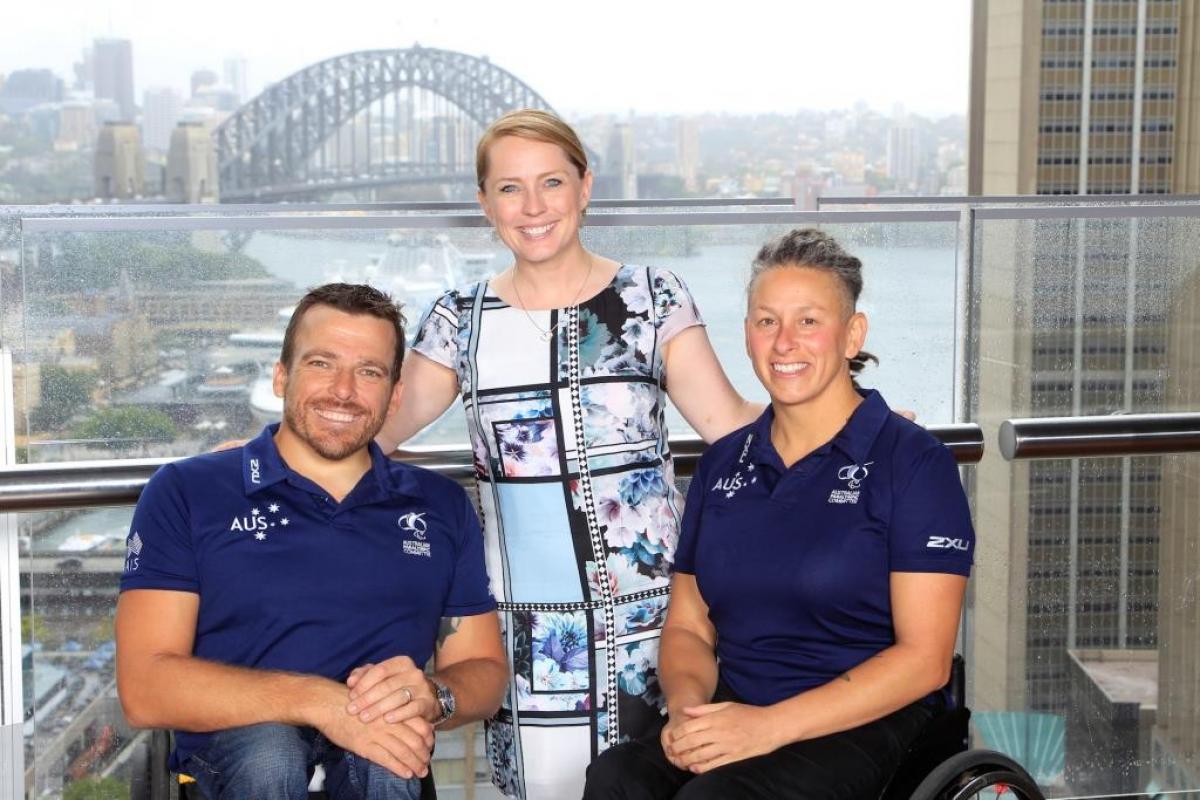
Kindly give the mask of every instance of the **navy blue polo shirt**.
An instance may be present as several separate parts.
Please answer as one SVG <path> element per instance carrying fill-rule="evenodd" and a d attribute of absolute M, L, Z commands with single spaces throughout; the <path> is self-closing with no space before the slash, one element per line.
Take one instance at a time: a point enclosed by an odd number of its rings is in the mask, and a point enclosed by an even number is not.
<path fill-rule="evenodd" d="M 132 518 L 121 590 L 152 589 L 192 592 L 200 596 L 193 655 L 234 665 L 318 675 L 342 682 L 354 667 L 403 654 L 424 665 L 431 656 L 441 617 L 481 614 L 495 609 L 484 564 L 482 535 L 475 511 L 462 487 L 441 475 L 387 459 L 373 442 L 370 446 L 371 468 L 340 503 L 284 463 L 272 439 L 278 425 L 271 425 L 244 447 L 182 460 L 162 467 L 147 484 Z M 178 734 L 175 767 L 206 742 L 208 734 Z"/>
<path fill-rule="evenodd" d="M 713 443 L 701 459 L 688 494 L 675 564 L 677 572 L 694 574 L 716 632 L 720 676 L 739 697 L 754 705 L 769 705 L 824 684 L 895 643 L 890 602 L 890 572 L 935 572 L 969 575 L 974 545 L 973 528 L 956 463 L 950 451 L 923 428 L 892 413 L 877 391 L 870 391 L 835 438 L 786 469 L 769 436 L 774 413 L 770 407 L 756 422 Z"/>

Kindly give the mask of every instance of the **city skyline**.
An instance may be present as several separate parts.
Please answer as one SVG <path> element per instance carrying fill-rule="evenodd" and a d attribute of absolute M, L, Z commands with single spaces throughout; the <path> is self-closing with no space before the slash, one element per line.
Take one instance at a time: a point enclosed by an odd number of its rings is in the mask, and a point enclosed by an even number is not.
<path fill-rule="evenodd" d="M 927 13 L 917 13 L 913 5 L 864 0 L 842 4 L 798 4 L 784 9 L 753 2 L 735 16 L 703 18 L 681 7 L 610 4 L 604 16 L 582 20 L 564 19 L 561 6 L 523 7 L 521 15 L 473 0 L 456 5 L 453 17 L 433 8 L 403 9 L 369 0 L 358 0 L 335 18 L 281 18 L 278 10 L 217 0 L 206 15 L 181 21 L 170 17 L 175 8 L 141 2 L 86 4 L 72 0 L 54 6 L 52 19 L 33 8 L 10 18 L 0 36 L 0 73 L 33 68 L 50 68 L 70 85 L 83 50 L 99 38 L 126 38 L 132 41 L 135 95 L 140 102 L 146 89 L 167 86 L 185 93 L 191 73 L 200 69 L 220 70 L 226 58 L 246 59 L 250 95 L 312 63 L 348 52 L 420 45 L 484 56 L 526 81 L 560 112 L 569 115 L 596 113 L 687 114 L 722 112 L 741 114 L 848 108 L 860 102 L 887 113 L 898 103 L 914 113 L 936 116 L 966 113 L 969 51 L 969 6 L 949 0 L 926 0 Z M 294 46 L 262 49 L 284 23 Z M 594 57 L 580 57 L 576 38 L 583 38 L 598 49 Z M 913 28 L 912 20 L 921 19 L 920 38 L 895 33 Z M 853 32 L 839 38 L 819 33 L 834 30 Z M 610 42 L 617 57 L 607 58 L 603 48 Z"/>

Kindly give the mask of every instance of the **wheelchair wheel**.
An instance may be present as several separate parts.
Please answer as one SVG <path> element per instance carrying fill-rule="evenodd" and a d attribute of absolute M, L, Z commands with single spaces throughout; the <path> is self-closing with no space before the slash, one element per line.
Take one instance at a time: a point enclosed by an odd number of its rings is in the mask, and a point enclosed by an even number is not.
<path fill-rule="evenodd" d="M 912 795 L 912 800 L 966 800 L 973 797 L 982 800 L 1044 800 L 1044 796 L 1034 780 L 1022 766 L 1006 755 L 989 750 L 970 750 L 956 755 L 943 762 L 924 778 Z"/>

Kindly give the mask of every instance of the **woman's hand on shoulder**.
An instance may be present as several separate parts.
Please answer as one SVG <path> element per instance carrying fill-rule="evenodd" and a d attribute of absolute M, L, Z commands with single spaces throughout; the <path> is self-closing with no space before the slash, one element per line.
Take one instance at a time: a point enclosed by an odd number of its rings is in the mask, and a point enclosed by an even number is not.
<path fill-rule="evenodd" d="M 772 752 L 787 743 L 777 739 L 778 725 L 774 722 L 772 708 L 729 702 L 720 702 L 682 708 L 682 716 L 671 719 L 663 730 L 662 741 L 664 752 L 670 762 L 678 768 L 699 774 L 727 764 Z"/>
<path fill-rule="evenodd" d="M 401 372 L 402 394 L 398 409 L 386 419 L 383 427 L 376 437 L 376 441 L 385 454 L 390 453 L 425 427 L 439 418 L 458 396 L 459 388 L 457 373 L 452 369 L 436 362 L 419 352 L 413 350 L 405 358 Z"/>

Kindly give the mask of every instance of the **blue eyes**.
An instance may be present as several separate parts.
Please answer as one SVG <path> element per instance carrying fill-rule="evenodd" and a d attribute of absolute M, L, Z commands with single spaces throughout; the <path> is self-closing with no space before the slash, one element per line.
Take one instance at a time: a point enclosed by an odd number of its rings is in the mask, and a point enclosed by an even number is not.
<path fill-rule="evenodd" d="M 520 186 L 516 184 L 504 184 L 497 188 L 500 193 L 513 193 L 520 190 Z M 565 182 L 559 178 L 550 178 L 545 181 L 545 188 L 560 188 Z"/>

